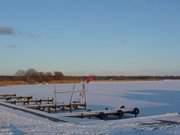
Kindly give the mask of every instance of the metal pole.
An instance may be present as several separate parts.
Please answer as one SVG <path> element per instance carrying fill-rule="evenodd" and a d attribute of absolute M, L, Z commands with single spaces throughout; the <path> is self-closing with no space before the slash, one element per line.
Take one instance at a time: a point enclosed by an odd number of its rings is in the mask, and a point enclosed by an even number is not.
<path fill-rule="evenodd" d="M 86 99 L 86 89 L 85 82 L 82 83 L 82 88 L 84 92 L 84 99 L 85 111 L 87 106 Z"/>
<path fill-rule="evenodd" d="M 54 97 L 55 101 L 54 99 L 55 103 L 55 113 L 56 111 L 56 85 L 54 85 Z"/>
<path fill-rule="evenodd" d="M 72 111 L 72 99 L 74 94 L 75 88 L 75 84 L 73 84 L 72 92 L 70 98 L 70 111 Z"/>

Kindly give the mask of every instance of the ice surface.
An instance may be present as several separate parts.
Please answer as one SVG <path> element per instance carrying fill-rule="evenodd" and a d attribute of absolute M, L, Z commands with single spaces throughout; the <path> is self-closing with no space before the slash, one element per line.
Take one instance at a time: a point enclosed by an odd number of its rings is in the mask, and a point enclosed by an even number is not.
<path fill-rule="evenodd" d="M 177 114 L 168 114 L 164 116 L 160 117 L 147 117 L 134 119 L 107 121 L 96 121 L 82 125 L 83 124 L 63 123 L 57 123 L 29 114 L 4 107 L 0 107 L 0 135 L 19 135 L 23 134 L 30 135 L 55 135 L 59 134 L 70 135 L 107 135 L 111 134 L 114 135 L 175 135 L 180 135 L 180 116 Z M 113 107 L 118 107 L 122 105 L 131 106 L 136 106 L 140 108 L 142 112 L 141 116 L 154 115 L 159 114 L 163 114 L 169 112 L 180 112 L 179 104 L 180 90 L 180 81 L 171 81 L 166 81 L 137 82 L 117 83 L 119 82 L 105 83 L 93 83 L 88 85 L 88 104 L 91 106 L 96 106 L 105 105 Z M 27 86 L 22 86 L 0 87 L 0 93 L 15 93 L 19 95 L 30 95 L 38 97 L 46 97 L 53 96 L 54 85 L 25 85 Z M 56 87 L 62 90 L 67 90 L 72 89 L 72 84 L 57 84 Z"/>

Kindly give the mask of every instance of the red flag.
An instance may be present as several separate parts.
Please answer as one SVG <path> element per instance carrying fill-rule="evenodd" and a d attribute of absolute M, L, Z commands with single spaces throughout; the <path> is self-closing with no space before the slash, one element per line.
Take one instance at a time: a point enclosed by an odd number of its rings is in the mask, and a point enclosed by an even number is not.
<path fill-rule="evenodd" d="M 84 82 L 89 83 L 94 80 L 94 77 L 92 76 L 86 76 L 83 81 L 86 81 Z"/>

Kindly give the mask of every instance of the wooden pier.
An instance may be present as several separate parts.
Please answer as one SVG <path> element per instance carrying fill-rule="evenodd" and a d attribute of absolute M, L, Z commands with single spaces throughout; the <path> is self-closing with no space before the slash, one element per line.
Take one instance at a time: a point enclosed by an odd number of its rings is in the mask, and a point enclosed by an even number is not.
<path fill-rule="evenodd" d="M 16 105 L 18 109 L 19 108 L 22 108 L 19 110 L 29 110 L 27 109 L 34 110 L 34 111 L 30 111 L 37 115 L 35 112 L 36 111 L 39 111 L 43 113 L 49 112 L 47 113 L 55 113 L 59 112 L 64 113 L 64 118 L 74 119 L 81 119 L 85 118 L 92 119 L 106 120 L 119 119 L 125 118 L 127 115 L 131 115 L 130 117 L 134 116 L 137 117 L 137 116 L 140 112 L 138 108 L 126 108 L 125 106 L 121 106 L 119 109 L 113 110 L 109 110 L 106 108 L 105 110 L 95 111 L 87 110 L 86 107 L 86 102 L 74 101 L 73 102 L 71 98 L 71 102 L 67 104 L 57 104 L 56 100 L 53 98 L 49 97 L 46 99 L 34 99 L 33 96 L 18 96 L 15 94 L 0 94 L 0 100 L 4 102 L 4 105 L 13 107 L 14 109 Z M 46 117 L 44 114 L 43 115 L 43 117 Z M 21 109 L 24 108 L 26 109 Z"/>
<path fill-rule="evenodd" d="M 0 94 L 0 98 L 1 100 L 4 99 L 11 97 L 16 97 L 16 94 Z"/>
<path fill-rule="evenodd" d="M 16 96 L 16 94 L 0 94 L 0 97 L 4 97 L 11 96 Z"/>
<path fill-rule="evenodd" d="M 75 103 L 77 104 L 73 103 L 75 104 L 57 104 L 59 105 L 51 104 L 32 104 L 24 105 L 28 108 L 35 109 L 48 112 L 48 113 L 63 112 L 68 111 L 72 112 L 74 110 L 83 110 L 81 109 L 85 110 L 86 106 L 87 105 L 82 104 L 79 104 Z"/>
<path fill-rule="evenodd" d="M 137 116 L 140 112 L 138 108 L 119 108 L 121 109 L 114 110 L 94 111 L 84 112 L 80 112 L 74 113 L 68 117 L 88 118 L 91 119 L 91 118 L 95 118 L 103 120 L 116 119 L 120 119 L 124 117 L 124 116 L 128 114 L 128 115 L 131 114 L 135 116 L 136 118 Z"/>
<path fill-rule="evenodd" d="M 37 100 L 33 99 L 29 100 L 29 98 L 26 100 L 9 100 L 5 102 L 9 103 L 14 104 L 20 103 L 24 105 L 25 105 L 29 104 L 27 105 L 32 104 L 42 104 L 46 103 L 49 104 L 53 104 L 54 103 L 54 99 L 53 98 L 43 99 L 39 99 Z"/>
<path fill-rule="evenodd" d="M 50 113 L 61 112 L 69 111 L 72 112 L 74 110 L 86 110 L 86 103 L 74 102 L 67 104 L 57 104 L 54 99 L 55 98 L 50 97 L 46 99 L 35 99 L 31 96 L 18 96 L 15 94 L 0 94 L 0 100 L 1 100 L 7 103 L 18 105 L 24 106 L 31 109 L 34 109 Z"/>
<path fill-rule="evenodd" d="M 31 96 L 12 96 L 8 97 L 3 98 L 8 101 L 11 100 L 24 101 L 28 101 L 32 100 L 33 97 Z"/>

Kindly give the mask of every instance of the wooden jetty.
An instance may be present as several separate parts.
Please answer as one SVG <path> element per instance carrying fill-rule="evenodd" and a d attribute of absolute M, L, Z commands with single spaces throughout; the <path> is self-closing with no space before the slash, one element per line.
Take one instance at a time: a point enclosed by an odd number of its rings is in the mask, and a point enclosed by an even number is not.
<path fill-rule="evenodd" d="M 44 99 L 32 100 L 23 102 L 23 104 L 44 104 L 42 103 L 49 104 L 53 104 L 54 103 L 54 99 L 52 98 L 47 98 L 49 99 Z"/>
<path fill-rule="evenodd" d="M 5 101 L 8 103 L 15 104 L 20 103 L 24 105 L 25 105 L 29 104 L 27 105 L 32 104 L 41 104 L 45 103 L 49 104 L 53 104 L 54 100 L 53 98 L 49 98 L 47 99 L 40 99 L 36 100 L 34 99 L 28 100 L 30 99 L 26 100 L 9 100 Z"/>
<path fill-rule="evenodd" d="M 0 97 L 4 97 L 11 96 L 16 96 L 16 94 L 0 94 Z"/>
<path fill-rule="evenodd" d="M 55 98 L 39 99 L 33 99 L 33 97 L 31 96 L 18 96 L 15 94 L 1 94 L 0 97 L 0 99 L 7 103 L 18 105 L 22 105 L 28 108 L 34 109 L 47 112 L 50 113 L 59 112 L 70 111 L 70 112 L 74 110 L 82 110 L 82 109 L 86 110 L 86 103 L 76 102 L 78 101 L 72 101 L 71 103 L 65 104 L 57 104 L 54 99 Z"/>
<path fill-rule="evenodd" d="M 16 97 L 16 94 L 0 94 L 0 99 L 5 99 L 11 97 Z"/>
<path fill-rule="evenodd" d="M 68 104 L 57 104 L 59 105 L 53 104 L 48 104 L 42 103 L 44 104 L 30 104 L 24 105 L 28 108 L 35 109 L 42 111 L 45 111 L 51 113 L 59 112 L 70 111 L 84 109 L 86 108 L 86 105 L 84 104 L 79 103 L 78 105 L 78 103 Z"/>
<path fill-rule="evenodd" d="M 11 100 L 27 100 L 27 101 L 32 99 L 34 97 L 30 96 L 18 96 L 15 94 L 0 94 L 0 100 L 10 101 Z"/>
<path fill-rule="evenodd" d="M 9 100 L 22 100 L 27 101 L 32 100 L 33 97 L 31 96 L 14 96 L 10 97 L 5 97 L 4 99 L 8 101 Z"/>
<path fill-rule="evenodd" d="M 87 118 L 97 118 L 102 120 L 115 119 L 119 119 L 123 118 L 126 114 L 131 114 L 135 116 L 136 118 L 137 116 L 140 112 L 138 108 L 119 108 L 121 109 L 113 110 L 94 111 L 84 112 L 80 112 L 74 113 L 68 116 L 69 117 Z"/>
<path fill-rule="evenodd" d="M 53 109 L 55 113 L 55 111 L 58 106 L 56 106 L 53 104 L 41 104 L 37 105 L 39 104 L 33 105 L 29 104 L 31 105 L 26 105 L 25 107 L 32 109 L 34 109 L 42 111 L 49 112 L 49 113 L 53 112 Z"/>

